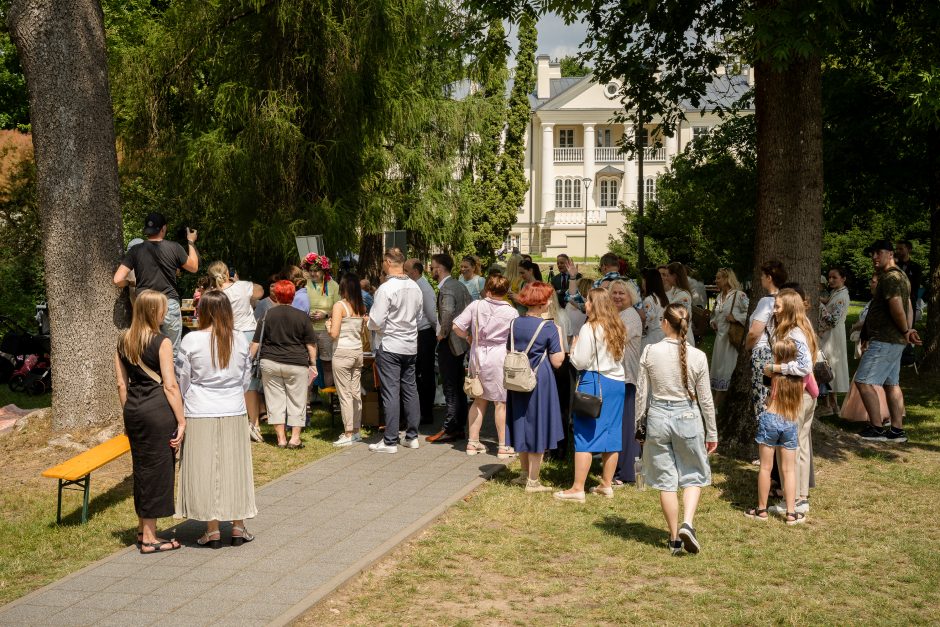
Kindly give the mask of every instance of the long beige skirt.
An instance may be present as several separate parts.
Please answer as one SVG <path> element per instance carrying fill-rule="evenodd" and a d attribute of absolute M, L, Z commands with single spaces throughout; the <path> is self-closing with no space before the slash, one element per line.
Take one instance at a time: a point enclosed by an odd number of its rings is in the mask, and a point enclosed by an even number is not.
<path fill-rule="evenodd" d="M 188 418 L 181 456 L 179 487 L 177 494 L 176 516 L 203 521 L 216 520 L 227 521 L 253 518 L 257 513 L 255 498 L 251 449 L 247 416 L 236 416 Z"/>

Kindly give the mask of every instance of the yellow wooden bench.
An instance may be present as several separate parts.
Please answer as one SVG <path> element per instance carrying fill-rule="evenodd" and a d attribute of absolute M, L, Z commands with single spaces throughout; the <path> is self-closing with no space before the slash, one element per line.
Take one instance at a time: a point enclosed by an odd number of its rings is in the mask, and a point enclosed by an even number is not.
<path fill-rule="evenodd" d="M 101 467 L 130 451 L 130 445 L 127 436 L 122 434 L 111 439 L 60 464 L 42 472 L 42 476 L 58 479 L 57 523 L 61 523 L 62 493 L 63 489 L 80 489 L 84 491 L 82 514 L 82 523 L 87 522 L 91 473 Z M 68 486 L 78 486 L 78 488 L 72 488 Z"/>
<path fill-rule="evenodd" d="M 337 389 L 333 386 L 329 386 L 331 387 L 320 388 L 319 393 L 328 395 L 330 406 L 329 410 L 331 417 L 331 428 L 334 428 L 335 424 L 336 413 L 334 411 L 334 400 L 333 400 L 337 393 Z"/>

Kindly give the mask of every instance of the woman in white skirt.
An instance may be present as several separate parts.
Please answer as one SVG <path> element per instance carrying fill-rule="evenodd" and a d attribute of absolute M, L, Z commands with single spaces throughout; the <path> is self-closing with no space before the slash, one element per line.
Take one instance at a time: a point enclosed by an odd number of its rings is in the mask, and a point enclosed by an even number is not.
<path fill-rule="evenodd" d="M 223 291 L 210 290 L 203 295 L 200 302 L 199 329 L 188 334 L 183 340 L 176 360 L 178 375 L 188 427 L 183 445 L 177 507 L 177 516 L 208 522 L 206 532 L 196 543 L 216 549 L 221 546 L 219 520 L 232 521 L 231 544 L 236 547 L 253 539 L 243 521 L 256 515 L 249 431 L 244 394 L 250 382 L 249 343 L 243 334 L 235 332 L 232 306 Z"/>
<path fill-rule="evenodd" d="M 833 380 L 825 386 L 828 390 L 824 397 L 824 408 L 820 415 L 833 415 L 839 413 L 838 394 L 848 394 L 850 384 L 845 323 L 850 303 L 850 296 L 845 284 L 847 278 L 845 270 L 839 267 L 834 267 L 828 271 L 828 284 L 830 291 L 828 298 L 821 300 L 819 315 L 819 337 L 822 350 L 833 372 Z"/>
<path fill-rule="evenodd" d="M 740 346 L 731 344 L 729 333 L 732 320 L 746 326 L 749 301 L 747 295 L 740 289 L 740 285 L 733 270 L 721 267 L 716 273 L 715 282 L 718 289 L 715 306 L 712 312 L 710 324 L 716 333 L 713 347 L 710 371 L 711 386 L 715 405 L 719 407 L 730 385 L 730 380 L 737 363 Z"/>

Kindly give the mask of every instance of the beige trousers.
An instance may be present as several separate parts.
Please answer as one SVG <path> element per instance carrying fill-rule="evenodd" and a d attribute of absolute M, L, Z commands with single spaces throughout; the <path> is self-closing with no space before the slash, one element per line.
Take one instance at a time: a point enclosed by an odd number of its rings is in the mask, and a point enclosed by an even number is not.
<path fill-rule="evenodd" d="M 355 433 L 361 429 L 362 414 L 361 375 L 363 364 L 363 357 L 361 349 L 335 349 L 332 358 L 333 373 L 334 383 L 337 391 L 345 431 Z"/>
<path fill-rule="evenodd" d="M 802 414 L 798 421 L 798 448 L 796 460 L 796 500 L 808 499 L 809 494 L 809 486 L 811 473 L 813 452 L 811 430 L 817 401 L 807 393 L 803 393 Z"/>
<path fill-rule="evenodd" d="M 265 400 L 268 416 L 268 424 L 275 425 L 286 424 L 290 427 L 303 427 L 306 422 L 306 414 L 308 382 L 308 368 L 304 366 L 284 364 L 263 358 L 260 363 Z"/>

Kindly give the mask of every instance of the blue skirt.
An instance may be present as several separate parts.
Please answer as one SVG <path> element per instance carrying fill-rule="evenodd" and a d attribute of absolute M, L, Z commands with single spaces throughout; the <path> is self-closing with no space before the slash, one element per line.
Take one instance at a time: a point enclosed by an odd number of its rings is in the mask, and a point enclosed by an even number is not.
<path fill-rule="evenodd" d="M 625 392 L 625 382 L 605 377 L 594 371 L 585 371 L 577 391 L 598 396 L 598 387 L 596 381 L 600 380 L 600 391 L 603 399 L 600 416 L 596 419 L 586 418 L 573 413 L 573 427 L 576 452 L 620 452 L 623 447 L 622 427 Z"/>
<path fill-rule="evenodd" d="M 506 426 L 507 444 L 513 447 L 517 452 L 540 453 L 556 448 L 565 437 L 558 392 L 552 367 L 546 358 L 537 369 L 537 385 L 531 393 L 507 391 L 507 422 Z"/>

